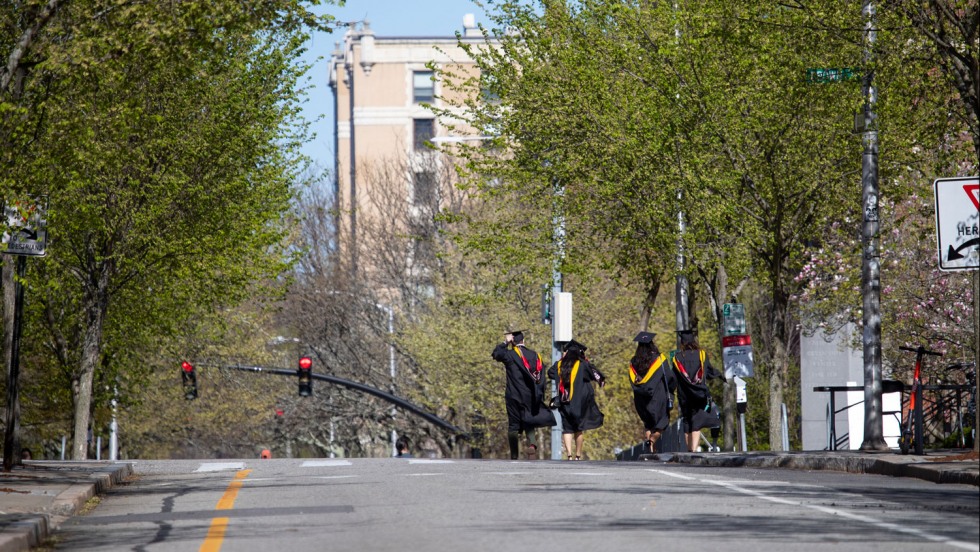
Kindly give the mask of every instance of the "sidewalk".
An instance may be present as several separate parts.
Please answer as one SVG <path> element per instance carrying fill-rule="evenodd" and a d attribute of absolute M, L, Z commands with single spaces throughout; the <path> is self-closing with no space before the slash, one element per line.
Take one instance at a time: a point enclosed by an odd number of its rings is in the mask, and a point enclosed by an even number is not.
<path fill-rule="evenodd" d="M 132 473 L 131 464 L 122 462 L 94 461 L 27 461 L 21 466 L 15 466 L 11 472 L 0 472 L 0 552 L 18 552 L 28 550 L 41 544 L 58 525 L 80 511 L 89 499 L 120 483 Z"/>
<path fill-rule="evenodd" d="M 903 455 L 895 451 L 873 452 L 848 450 L 844 451 L 773 452 L 670 453 L 642 454 L 636 459 L 642 461 L 656 461 L 720 467 L 779 468 L 806 470 L 824 470 L 863 474 L 883 475 L 921 479 L 935 483 L 950 483 L 980 486 L 980 461 L 975 453 L 959 450 L 929 450 L 923 455 Z"/>
<path fill-rule="evenodd" d="M 130 463 L 102 461 L 63 462 L 55 461 L 27 461 L 25 466 L 17 466 L 9 473 L 0 472 L 0 552 L 21 552 L 37 546 L 50 536 L 51 532 L 66 519 L 79 513 L 89 499 L 123 482 L 133 471 Z M 893 452 L 869 452 L 851 451 L 682 453 L 641 454 L 636 460 L 680 463 L 720 467 L 780 468 L 786 469 L 822 470 L 916 478 L 937 483 L 953 483 L 980 486 L 980 462 L 975 454 L 959 450 L 929 450 L 924 456 L 904 455 Z"/>

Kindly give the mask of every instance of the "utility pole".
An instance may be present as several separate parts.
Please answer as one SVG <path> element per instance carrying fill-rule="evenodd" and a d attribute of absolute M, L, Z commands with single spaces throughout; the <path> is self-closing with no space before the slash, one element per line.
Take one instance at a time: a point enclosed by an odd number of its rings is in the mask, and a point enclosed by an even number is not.
<path fill-rule="evenodd" d="M 685 272 L 685 267 L 684 234 L 686 230 L 686 224 L 683 210 L 678 210 L 678 233 L 676 263 L 678 272 L 676 278 L 675 290 L 676 312 L 676 329 L 678 332 L 690 329 L 689 312 L 689 300 L 688 281 Z M 683 191 L 679 191 L 678 196 L 679 204 L 683 197 Z"/>
<path fill-rule="evenodd" d="M 679 188 L 678 193 L 678 232 L 676 257 L 677 273 L 675 283 L 675 316 L 676 328 L 678 332 L 690 329 L 689 310 L 689 293 L 688 282 L 685 272 L 686 267 L 684 245 L 684 235 L 686 231 L 686 222 L 683 207 L 683 188 Z M 679 21 L 675 21 L 674 31 L 676 44 L 680 48 L 681 31 L 679 25 Z M 675 143 L 677 148 L 678 169 L 681 169 L 679 143 Z M 673 6 L 675 18 L 679 9 L 676 1 Z M 674 338 L 679 346 L 679 333 Z M 681 97 L 678 92 L 677 99 Z"/>
<path fill-rule="evenodd" d="M 563 277 L 561 269 L 565 254 L 565 224 L 563 210 L 564 187 L 556 182 L 554 191 L 553 228 L 556 251 L 553 266 L 553 275 L 551 295 L 552 307 L 551 311 L 552 347 L 551 360 L 553 364 L 561 358 L 561 351 L 559 347 L 559 322 L 564 314 L 560 312 L 559 297 L 563 290 Z M 551 460 L 561 460 L 562 438 L 562 423 L 560 415 L 556 415 L 556 425 L 551 428 Z M 557 395 L 557 383 L 552 382 L 551 396 Z"/>
<path fill-rule="evenodd" d="M 878 167 L 878 140 L 875 110 L 876 92 L 874 85 L 873 49 L 876 37 L 875 20 L 875 11 L 872 0 L 863 0 L 862 13 L 865 22 L 863 94 L 864 98 L 862 140 L 864 148 L 862 159 L 862 210 L 863 214 L 862 237 L 863 355 L 864 365 L 864 438 L 860 450 L 889 450 L 883 438 L 882 411 L 881 325 L 880 306 L 879 198 Z"/>

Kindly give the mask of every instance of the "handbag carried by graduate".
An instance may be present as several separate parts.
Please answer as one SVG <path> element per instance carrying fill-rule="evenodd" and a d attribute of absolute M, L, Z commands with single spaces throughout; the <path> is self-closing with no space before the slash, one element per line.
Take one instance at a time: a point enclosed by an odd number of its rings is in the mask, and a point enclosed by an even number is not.
<path fill-rule="evenodd" d="M 709 395 L 707 403 L 704 409 L 695 412 L 692 418 L 692 426 L 691 431 L 707 428 L 717 428 L 721 426 L 719 411 L 717 405 Z"/>

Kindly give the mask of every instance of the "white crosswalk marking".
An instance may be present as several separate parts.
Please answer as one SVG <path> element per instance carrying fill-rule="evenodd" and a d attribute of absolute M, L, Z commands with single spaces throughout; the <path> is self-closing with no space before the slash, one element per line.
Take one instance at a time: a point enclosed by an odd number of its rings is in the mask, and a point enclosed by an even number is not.
<path fill-rule="evenodd" d="M 203 463 L 194 471 L 199 472 L 210 472 L 228 470 L 241 470 L 245 468 L 245 462 L 229 462 L 227 463 Z"/>
<path fill-rule="evenodd" d="M 310 460 L 302 462 L 302 467 L 329 467 L 348 466 L 352 465 L 350 461 L 346 460 L 334 460 Z"/>

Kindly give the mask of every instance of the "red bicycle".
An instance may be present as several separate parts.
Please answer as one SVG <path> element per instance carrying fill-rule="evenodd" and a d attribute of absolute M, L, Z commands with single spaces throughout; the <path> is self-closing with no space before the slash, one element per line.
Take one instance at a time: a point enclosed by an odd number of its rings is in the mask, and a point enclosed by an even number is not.
<path fill-rule="evenodd" d="M 928 350 L 921 346 L 914 348 L 900 346 L 899 349 L 916 353 L 912 384 L 909 395 L 907 419 L 902 422 L 902 432 L 898 442 L 902 454 L 908 454 L 913 445 L 915 454 L 922 455 L 924 450 L 922 388 L 921 381 L 921 369 L 923 355 L 942 356 L 942 353 Z"/>

